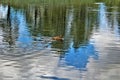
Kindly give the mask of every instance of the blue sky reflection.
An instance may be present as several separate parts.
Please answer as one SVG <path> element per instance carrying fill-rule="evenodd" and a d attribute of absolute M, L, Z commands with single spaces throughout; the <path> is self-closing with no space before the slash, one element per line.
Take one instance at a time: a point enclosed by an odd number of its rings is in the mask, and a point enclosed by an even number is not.
<path fill-rule="evenodd" d="M 72 66 L 78 69 L 86 69 L 87 63 L 89 62 L 89 58 L 91 57 L 95 59 L 98 59 L 98 55 L 95 49 L 94 44 L 90 44 L 90 43 L 85 46 L 81 46 L 78 48 L 77 49 L 73 47 L 73 42 L 70 46 L 70 47 L 66 53 L 65 54 L 63 58 L 62 56 L 62 61 L 64 58 L 64 62 L 66 63 L 62 63 L 68 66 Z"/>
<path fill-rule="evenodd" d="M 17 12 L 13 9 L 10 11 L 12 12 L 11 15 L 12 21 L 12 25 L 10 26 L 16 27 L 14 26 L 18 26 L 19 31 L 18 29 L 18 36 L 19 34 L 17 41 L 19 41 L 19 42 L 29 45 L 27 44 L 31 44 L 32 40 L 32 37 L 31 37 L 27 27 L 26 20 L 25 16 L 24 15 L 23 11 L 17 11 Z M 16 25 L 16 23 L 17 23 L 17 24 Z"/>

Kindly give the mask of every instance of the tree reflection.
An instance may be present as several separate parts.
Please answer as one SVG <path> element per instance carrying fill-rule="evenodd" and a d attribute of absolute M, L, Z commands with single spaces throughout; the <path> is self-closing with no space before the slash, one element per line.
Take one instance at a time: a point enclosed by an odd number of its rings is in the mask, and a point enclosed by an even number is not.
<path fill-rule="evenodd" d="M 10 4 L 6 7 L 7 9 L 7 13 L 3 13 L 8 15 L 6 15 L 7 19 L 4 21 L 8 20 L 7 21 L 4 25 L 3 30 L 5 34 L 3 35 L 4 37 L 4 41 L 8 43 L 11 48 L 13 44 L 14 46 L 15 44 L 14 35 L 13 37 L 14 33 L 13 35 L 13 30 L 11 26 L 11 8 Z"/>
<path fill-rule="evenodd" d="M 27 12 L 27 13 L 31 13 L 28 11 L 33 11 L 34 13 L 26 17 L 29 17 L 33 15 L 36 15 L 32 17 L 34 17 L 34 20 L 28 18 L 27 20 L 28 22 L 31 26 L 29 26 L 30 32 L 33 34 L 47 36 L 52 36 L 63 35 L 66 41 L 67 39 L 67 41 L 72 40 L 71 38 L 73 37 L 74 42 L 74 46 L 77 47 L 79 47 L 80 44 L 85 44 L 85 34 L 86 36 L 85 31 L 85 16 L 81 16 L 85 14 L 85 6 L 82 7 L 84 8 L 75 8 L 75 11 L 73 12 L 71 11 L 72 9 L 69 11 L 69 8 L 71 7 L 65 7 L 65 5 L 63 9 L 63 7 L 58 7 L 54 8 L 53 6 L 44 6 L 38 7 L 38 6 L 33 8 L 29 8 Z M 69 23 L 70 18 L 69 17 L 73 16 L 73 21 Z M 54 43 L 53 47 L 56 47 L 57 47 Z M 33 22 L 35 22 L 36 25 L 31 25 L 34 24 Z M 87 41 L 89 39 L 86 39 L 86 43 Z M 36 22 L 37 22 L 39 23 L 36 24 Z M 69 33 L 69 34 L 67 33 L 68 31 Z M 71 14 L 72 12 L 72 16 Z M 30 20 L 31 22 L 29 22 Z M 74 7 L 73 8 L 74 10 Z M 42 15 L 43 14 L 45 15 Z M 36 27 L 37 26 L 39 27 Z M 68 30 L 69 29 L 71 30 Z"/>
<path fill-rule="evenodd" d="M 69 6 L 57 6 L 56 4 L 56 7 L 52 6 L 46 6 L 48 5 L 42 6 L 36 6 L 32 5 L 27 7 L 27 10 L 26 7 L 21 11 L 19 11 L 19 9 L 14 10 L 16 9 L 13 8 L 11 9 L 10 5 L 8 5 L 7 17 L 8 27 L 9 28 L 5 29 L 9 31 L 5 33 L 8 33 L 9 37 L 8 39 L 5 39 L 10 45 L 15 44 L 15 41 L 17 37 L 14 39 L 12 39 L 16 36 L 19 38 L 20 35 L 23 34 L 23 33 L 18 32 L 20 31 L 21 27 L 23 27 L 23 25 L 20 26 L 20 24 L 24 24 L 22 23 L 26 22 L 24 26 L 28 29 L 28 30 L 33 38 L 35 37 L 46 36 L 50 37 L 60 35 L 62 35 L 64 38 L 65 39 L 63 43 L 61 43 L 53 42 L 53 43 L 52 47 L 54 48 L 67 49 L 72 41 L 74 42 L 74 47 L 80 47 L 78 46 L 86 44 L 89 39 L 89 33 L 86 34 L 87 30 L 85 27 L 85 12 L 86 14 L 85 7 L 87 6 L 83 5 L 82 4 L 82 9 L 81 7 Z M 23 19 L 25 21 L 21 23 L 20 21 L 22 21 L 20 17 L 22 15 L 23 16 L 27 17 Z M 14 35 L 13 31 L 17 33 L 17 34 L 15 35 Z M 60 47 L 57 46 L 58 44 L 62 46 Z M 19 35 L 19 36 L 17 35 L 18 33 L 19 33 Z M 21 15 L 17 15 L 20 14 L 22 14 Z M 92 30 L 91 28 L 90 30 Z"/>
<path fill-rule="evenodd" d="M 5 33 L 9 33 L 5 36 L 7 36 L 6 42 L 10 43 L 9 44 L 9 45 L 13 45 L 14 43 L 13 39 L 12 36 L 13 38 L 12 33 L 11 20 L 11 16 L 10 18 L 11 12 L 10 13 L 11 9 L 10 5 L 8 5 L 8 9 L 7 16 L 8 27 L 6 29 L 9 31 Z"/>

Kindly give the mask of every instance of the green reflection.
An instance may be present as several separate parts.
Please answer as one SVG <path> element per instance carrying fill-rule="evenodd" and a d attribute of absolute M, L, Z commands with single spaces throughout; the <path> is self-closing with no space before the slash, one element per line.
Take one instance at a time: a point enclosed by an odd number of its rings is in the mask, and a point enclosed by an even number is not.
<path fill-rule="evenodd" d="M 17 4 L 18 1 L 14 1 L 17 3 L 15 3 L 12 1 L 10 2 L 9 3 L 7 15 L 7 19 L 9 23 L 9 27 L 11 30 L 12 26 L 10 24 L 14 24 L 15 25 L 19 24 L 19 21 L 14 20 L 14 18 L 12 19 L 10 18 L 11 14 L 14 15 L 11 9 L 14 9 L 15 11 L 16 17 L 19 12 L 24 17 L 25 15 L 25 19 L 24 21 L 26 22 L 24 26 L 26 26 L 27 27 L 31 37 L 36 37 L 45 36 L 50 37 L 62 35 L 64 37 L 64 41 L 62 42 L 52 42 L 52 47 L 54 48 L 67 49 L 72 41 L 74 42 L 74 47 L 78 47 L 87 43 L 89 39 L 90 33 L 93 30 L 90 27 L 86 28 L 86 21 L 85 21 L 87 17 L 86 16 L 86 9 L 87 5 L 81 5 L 77 6 L 73 5 L 66 5 L 62 6 L 54 5 L 55 6 L 48 5 L 44 4 L 46 5 L 27 5 L 26 7 L 22 7 L 20 6 L 22 5 L 16 5 L 21 7 L 19 10 L 18 7 L 14 7 L 11 5 L 16 4 Z M 12 20 L 16 23 L 12 23 L 11 21 Z M 14 32 L 12 31 L 8 30 L 11 32 Z M 8 34 L 11 35 L 12 37 L 12 34 Z M 18 28 L 17 32 L 19 30 Z M 86 32 L 90 31 L 89 32 L 89 33 Z M 19 16 L 18 18 L 20 19 Z M 9 39 L 11 39 L 10 37 Z M 17 26 L 16 27 L 17 29 Z"/>
<path fill-rule="evenodd" d="M 10 0 L 12 1 L 5 0 L 0 1 L 4 3 L 9 3 L 7 16 L 9 31 L 12 32 L 11 29 L 11 22 L 12 24 L 10 17 L 10 6 L 14 8 L 16 11 L 21 9 L 23 11 L 24 15 L 26 18 L 26 22 L 28 30 L 29 31 L 31 36 L 34 37 L 45 36 L 50 37 L 62 35 L 64 37 L 64 41 L 62 42 L 53 42 L 52 45 L 53 48 L 58 48 L 62 49 L 65 48 L 65 49 L 69 47 L 70 44 L 73 40 L 74 44 L 74 47 L 78 48 L 79 46 L 87 44 L 91 35 L 94 26 L 93 25 L 93 24 L 97 24 L 97 16 L 96 12 L 91 13 L 91 12 L 88 11 L 92 9 L 87 6 L 92 6 L 97 9 L 98 7 L 95 5 L 92 4 L 96 2 L 100 2 L 103 0 L 79 0 L 75 1 L 71 0 L 50 0 L 31 0 L 23 1 L 23 5 L 17 4 L 21 2 L 20 0 Z M 115 0 L 112 4 L 110 0 L 105 0 L 107 1 L 103 1 L 109 5 L 119 5 L 119 0 Z M 112 8 L 110 9 L 107 10 L 113 12 L 114 11 Z M 9 42 L 11 43 L 9 44 L 13 44 L 13 42 Z M 20 23 L 15 23 L 16 25 Z M 9 38 L 10 40 L 11 41 L 12 38 Z M 17 28 L 16 33 L 18 30 Z M 10 34 L 9 34 L 10 36 L 12 35 Z"/>
<path fill-rule="evenodd" d="M 31 36 L 36 36 L 40 35 L 45 36 L 51 36 L 49 37 L 55 36 L 62 35 L 68 43 L 68 46 L 65 47 L 68 47 L 69 46 L 69 42 L 71 41 L 71 38 L 73 38 L 72 40 L 74 40 L 74 45 L 75 47 L 79 47 L 80 44 L 85 44 L 87 41 L 89 37 L 88 38 L 89 34 L 88 32 L 86 35 L 85 25 L 85 21 L 86 15 L 85 17 L 86 12 L 86 8 L 85 7 L 87 6 L 82 6 L 82 8 L 80 7 L 76 7 L 72 6 L 74 7 L 68 6 L 64 7 L 60 6 L 55 7 L 47 6 L 40 6 L 38 7 L 34 6 L 31 8 L 28 7 L 27 11 L 26 9 L 27 19 L 29 26 L 28 25 L 31 34 L 33 35 Z M 59 42 L 55 45 L 56 41 L 53 46 L 59 45 Z M 65 45 L 67 45 L 66 42 Z"/>

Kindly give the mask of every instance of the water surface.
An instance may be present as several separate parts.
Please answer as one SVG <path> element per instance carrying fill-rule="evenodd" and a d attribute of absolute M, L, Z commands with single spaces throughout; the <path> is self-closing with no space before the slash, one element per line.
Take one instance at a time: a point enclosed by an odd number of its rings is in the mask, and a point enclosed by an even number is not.
<path fill-rule="evenodd" d="M 120 10 L 119 6 L 115 6 L 109 5 L 103 2 L 98 3 L 94 3 L 87 5 L 63 5 L 65 6 L 57 5 L 50 5 L 46 4 L 42 5 L 32 5 L 18 6 L 11 4 L 0 4 L 0 65 L 0 79 L 3 80 L 119 80 L 120 78 L 120 58 L 119 60 L 120 54 L 120 20 L 119 22 L 120 14 Z M 64 39 L 63 41 L 52 40 L 52 37 L 62 35 Z"/>

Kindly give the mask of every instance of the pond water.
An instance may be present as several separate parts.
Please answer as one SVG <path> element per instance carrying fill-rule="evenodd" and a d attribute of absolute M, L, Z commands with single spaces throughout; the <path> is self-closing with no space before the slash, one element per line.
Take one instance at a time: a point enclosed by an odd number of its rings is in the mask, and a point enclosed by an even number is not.
<path fill-rule="evenodd" d="M 108 5 L 103 2 L 98 3 L 94 3 L 87 5 L 62 5 L 64 6 L 58 5 L 46 5 L 48 4 L 40 5 L 30 4 L 23 6 L 7 4 L 0 4 L 0 80 L 120 80 L 120 23 L 120 10 L 119 6 L 114 6 Z M 64 40 L 57 41 L 52 39 L 55 36 L 59 36 L 62 35 Z"/>

